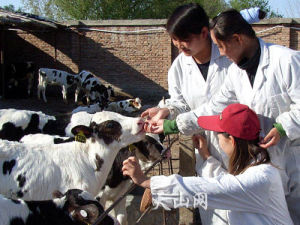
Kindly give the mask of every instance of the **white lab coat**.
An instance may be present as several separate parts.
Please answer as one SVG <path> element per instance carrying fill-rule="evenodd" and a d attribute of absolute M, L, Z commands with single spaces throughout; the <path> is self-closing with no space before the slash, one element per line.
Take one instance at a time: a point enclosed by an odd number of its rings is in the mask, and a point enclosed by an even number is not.
<path fill-rule="evenodd" d="M 220 56 L 219 51 L 216 45 L 212 43 L 211 58 L 206 81 L 204 79 L 194 59 L 190 56 L 186 56 L 182 53 L 175 59 L 168 73 L 168 90 L 171 98 L 166 100 L 166 106 L 170 111 L 169 119 L 174 119 L 178 114 L 193 110 L 202 105 L 207 104 L 212 96 L 218 92 L 224 81 L 228 68 L 231 63 L 226 57 Z M 224 210 L 213 210 L 205 211 L 200 209 L 201 220 L 203 225 L 222 225 L 227 224 L 225 217 L 226 215 Z M 223 166 L 227 164 L 227 157 L 219 147 L 217 137 L 213 132 L 206 131 L 206 136 L 211 154 L 220 161 L 224 163 Z M 201 166 L 204 162 L 196 149 L 195 153 L 196 157 L 196 170 L 199 171 L 199 175 L 201 176 Z"/>
<path fill-rule="evenodd" d="M 195 114 L 198 116 L 219 114 L 229 104 L 238 102 L 247 105 L 258 114 L 261 126 L 261 136 L 265 136 L 273 127 L 274 122 L 281 123 L 288 137 L 281 138 L 280 142 L 275 146 L 270 147 L 268 151 L 274 164 L 280 167 L 281 176 L 291 216 L 295 224 L 300 224 L 300 52 L 289 49 L 281 46 L 269 44 L 260 39 L 261 55 L 259 64 L 253 86 L 253 89 L 250 83 L 246 71 L 240 69 L 237 65 L 233 64 L 228 68 L 228 74 L 220 91 L 211 100 L 208 106 L 201 106 L 192 112 L 179 115 L 176 120 L 179 130 L 183 133 L 196 133 L 199 128 Z"/>
<path fill-rule="evenodd" d="M 288 211 L 280 176 L 278 170 L 270 164 L 266 164 L 250 167 L 242 174 L 235 176 L 226 173 L 219 162 L 211 156 L 204 165 L 204 171 L 208 174 L 222 174 L 216 177 L 182 177 L 178 175 L 173 175 L 168 177 L 164 176 L 156 176 L 152 177 L 150 182 L 152 197 L 152 202 L 155 207 L 161 206 L 166 209 L 170 208 L 189 207 L 207 207 L 207 209 L 226 209 L 227 214 L 228 224 L 233 225 L 291 225 L 293 224 Z"/>

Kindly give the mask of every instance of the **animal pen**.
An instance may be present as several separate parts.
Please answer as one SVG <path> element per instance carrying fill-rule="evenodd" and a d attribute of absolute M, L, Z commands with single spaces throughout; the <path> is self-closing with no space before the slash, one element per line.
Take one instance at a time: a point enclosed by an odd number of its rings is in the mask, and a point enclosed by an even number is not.
<path fill-rule="evenodd" d="M 149 107 L 156 105 L 163 96 L 168 97 L 167 88 L 167 73 L 172 61 L 178 54 L 165 29 L 166 20 L 139 20 L 91 21 L 75 21 L 57 22 L 31 15 L 21 15 L 0 10 L 0 53 L 1 69 L 0 80 L 1 90 L 0 109 L 11 108 L 43 111 L 55 116 L 67 117 L 75 106 L 73 103 L 67 105 L 62 102 L 62 97 L 57 97 L 58 89 L 52 86 L 47 93 L 50 97 L 48 104 L 37 100 L 36 92 L 37 82 L 37 70 L 42 67 L 59 69 L 75 74 L 82 70 L 87 70 L 97 75 L 103 84 L 112 86 L 117 93 L 117 99 L 140 97 L 144 106 L 132 116 L 136 116 Z M 173 135 L 165 142 L 165 146 L 170 147 L 172 152 L 172 160 L 165 161 L 150 171 L 149 175 L 180 173 L 183 176 L 195 176 L 194 164 L 195 159 L 194 152 L 190 137 Z M 268 19 L 253 25 L 259 36 L 265 40 L 299 50 L 300 46 L 300 19 Z M 24 62 L 32 62 L 34 66 L 32 91 L 28 97 L 23 91 L 19 97 L 23 99 L 13 99 L 8 96 L 8 83 L 13 77 L 8 71 L 7 65 L 14 63 L 22 63 Z M 199 224 L 193 209 L 183 209 L 164 211 L 160 209 L 148 212 L 137 224 Z M 138 188 L 127 196 L 127 208 L 129 225 L 134 224 L 141 215 L 139 211 L 139 206 L 143 190 Z"/>

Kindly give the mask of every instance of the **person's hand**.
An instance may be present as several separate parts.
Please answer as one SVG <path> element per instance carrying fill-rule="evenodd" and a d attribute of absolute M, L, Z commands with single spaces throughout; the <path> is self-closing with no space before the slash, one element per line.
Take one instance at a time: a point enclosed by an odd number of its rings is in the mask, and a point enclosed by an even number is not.
<path fill-rule="evenodd" d="M 196 148 L 203 159 L 203 160 L 207 160 L 208 157 L 212 155 L 210 153 L 207 146 L 207 142 L 206 138 L 202 135 L 198 134 L 199 135 L 194 135 L 192 138 L 194 147 Z"/>
<path fill-rule="evenodd" d="M 161 119 L 165 119 L 169 114 L 169 109 L 165 108 L 161 108 L 153 107 L 154 108 L 150 108 L 143 112 L 141 115 L 142 118 L 146 118 L 146 122 L 151 123 L 151 124 L 156 123 Z"/>
<path fill-rule="evenodd" d="M 277 129 L 276 128 L 272 128 L 268 134 L 260 141 L 259 146 L 263 148 L 268 148 L 277 144 L 280 140 L 280 135 Z"/>
<path fill-rule="evenodd" d="M 147 118 L 151 118 L 155 116 L 158 112 L 160 109 L 161 108 L 153 107 L 151 108 L 149 108 L 143 112 L 142 111 L 141 117 L 144 118 L 144 117 Z"/>
<path fill-rule="evenodd" d="M 144 131 L 148 133 L 160 134 L 163 133 L 163 127 L 164 119 L 162 119 L 158 120 L 158 121 L 154 123 L 150 123 L 146 121 L 144 125 Z"/>
<path fill-rule="evenodd" d="M 142 171 L 137 159 L 134 157 L 129 157 L 128 159 L 123 161 L 123 165 L 122 170 L 124 176 L 129 176 L 135 184 L 139 185 L 145 188 L 150 188 L 150 180 L 144 175 L 143 171 Z"/>

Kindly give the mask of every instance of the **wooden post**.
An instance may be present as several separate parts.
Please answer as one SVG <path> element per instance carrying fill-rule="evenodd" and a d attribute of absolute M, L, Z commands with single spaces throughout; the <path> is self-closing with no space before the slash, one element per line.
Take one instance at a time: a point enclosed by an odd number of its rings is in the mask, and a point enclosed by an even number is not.
<path fill-rule="evenodd" d="M 179 174 L 182 176 L 194 176 L 195 174 L 195 154 L 191 136 L 180 135 L 179 140 Z M 180 208 L 179 211 L 179 225 L 193 225 L 194 223 L 194 209 L 192 208 Z"/>
<path fill-rule="evenodd" d="M 1 89 L 0 93 L 4 99 L 5 94 L 4 90 L 5 86 L 5 72 L 4 57 L 4 53 L 5 39 L 5 35 L 4 37 L 5 32 L 6 31 L 2 30 L 0 32 L 1 41 L 0 42 L 0 60 L 1 66 L 0 64 L 1 72 L 1 77 L 0 75 L 1 81 Z"/>

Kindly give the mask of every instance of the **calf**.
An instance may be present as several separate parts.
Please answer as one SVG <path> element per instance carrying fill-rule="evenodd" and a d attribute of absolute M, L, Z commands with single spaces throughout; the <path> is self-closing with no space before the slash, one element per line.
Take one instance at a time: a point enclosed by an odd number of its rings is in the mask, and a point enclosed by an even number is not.
<path fill-rule="evenodd" d="M 75 140 L 74 137 L 64 137 L 57 135 L 52 135 L 37 133 L 39 134 L 31 134 L 23 136 L 20 140 L 21 143 L 35 144 L 42 145 L 48 145 L 65 143 L 74 141 Z"/>
<path fill-rule="evenodd" d="M 12 141 L 19 141 L 24 135 L 31 134 L 40 133 L 53 134 L 64 135 L 64 130 L 61 130 L 57 125 L 56 117 L 47 115 L 39 111 L 40 112 L 26 110 L 8 109 L 0 109 L 0 139 L 6 139 Z"/>
<path fill-rule="evenodd" d="M 131 113 L 140 110 L 142 106 L 141 105 L 141 100 L 138 98 L 134 98 L 136 99 L 130 99 L 114 102 L 109 102 L 107 106 L 103 106 L 101 103 L 97 103 L 92 105 L 86 106 L 80 106 L 73 110 L 72 113 L 73 114 L 81 111 L 85 111 L 89 113 L 95 113 L 104 110 L 116 112 L 121 113 Z"/>
<path fill-rule="evenodd" d="M 135 155 L 138 159 L 142 169 L 145 170 L 151 166 L 154 161 L 160 158 L 161 152 L 165 149 L 162 143 L 162 139 L 159 139 L 159 136 L 154 134 L 146 134 L 145 138 L 141 141 L 138 142 L 131 145 L 136 149 L 132 152 L 127 150 L 130 147 L 123 148 L 118 154 L 114 162 L 111 170 L 109 174 L 104 188 L 99 195 L 101 198 L 101 203 L 104 207 L 108 207 L 127 191 L 131 184 L 130 180 L 127 176 L 123 176 L 122 169 L 124 159 L 125 161 L 129 156 L 133 156 Z M 117 219 L 121 225 L 127 225 L 126 201 L 126 197 L 119 202 L 113 210 L 112 212 Z"/>
<path fill-rule="evenodd" d="M 15 63 L 9 64 L 6 68 L 7 79 L 5 87 L 5 97 L 8 98 L 22 98 L 30 96 L 34 78 L 34 71 L 35 67 L 33 63 L 31 62 L 22 62 L 20 63 Z"/>
<path fill-rule="evenodd" d="M 109 99 L 109 98 L 114 96 L 114 92 L 111 86 L 106 87 L 106 86 L 102 84 L 97 76 L 92 73 L 88 71 L 83 70 L 78 74 L 78 78 L 80 82 L 80 87 L 79 85 L 76 91 L 78 94 L 81 88 L 82 89 L 83 89 L 85 93 L 86 97 L 87 105 L 90 105 L 90 103 L 94 103 L 96 102 L 100 103 L 104 106 L 108 103 Z M 75 102 L 78 102 L 78 99 L 75 99 Z"/>
<path fill-rule="evenodd" d="M 54 145 L 32 145 L 4 140 L 0 140 L 0 168 L 2 168 L 0 175 L 0 193 L 11 198 L 21 198 L 25 200 L 46 200 L 51 198 L 51 194 L 55 189 L 64 192 L 71 188 L 77 188 L 88 191 L 94 196 L 98 194 L 105 183 L 108 174 L 115 158 L 120 149 L 143 139 L 145 134 L 143 129 L 144 121 L 140 118 L 132 118 L 123 116 L 113 112 L 100 112 L 93 115 L 90 126 L 86 126 L 80 125 L 73 128 L 72 133 L 79 136 L 80 142 L 72 142 Z"/>
<path fill-rule="evenodd" d="M 74 136 L 71 131 L 72 131 L 73 128 L 78 125 L 83 125 L 87 126 L 89 125 L 91 120 L 93 116 L 94 115 L 84 111 L 82 111 L 72 114 L 72 115 L 70 119 L 70 123 L 66 126 L 65 131 L 65 135 L 69 137 L 74 137 Z"/>
<path fill-rule="evenodd" d="M 124 112 L 131 113 L 140 110 L 141 108 L 142 107 L 140 98 L 137 98 L 133 99 L 128 99 L 120 101 L 114 102 L 109 103 L 109 104 L 106 110 L 110 111 L 119 112 L 119 113 Z"/>
<path fill-rule="evenodd" d="M 38 72 L 39 77 L 38 80 L 38 90 L 37 95 L 39 100 L 40 98 L 40 92 L 42 91 L 43 98 L 44 102 L 47 102 L 46 95 L 45 97 L 46 88 L 48 84 L 54 85 L 58 85 L 62 86 L 62 91 L 63 99 L 67 104 L 67 92 L 68 88 L 74 85 L 79 85 L 79 80 L 76 75 L 71 74 L 67 72 L 55 69 L 44 68 L 40 68 Z M 77 99 L 78 92 L 75 92 L 75 102 Z"/>
<path fill-rule="evenodd" d="M 54 200 L 38 201 L 26 201 L 19 199 L 15 200 L 6 198 L 0 194 L 0 221 L 1 225 L 18 225 L 16 224 L 25 225 L 85 225 L 94 223 L 96 220 L 104 211 L 103 207 L 87 192 L 76 189 L 72 189 L 63 194 L 57 191 L 53 193 Z M 116 225 L 119 223 L 109 216 L 106 216 L 102 222 L 98 225 Z"/>

